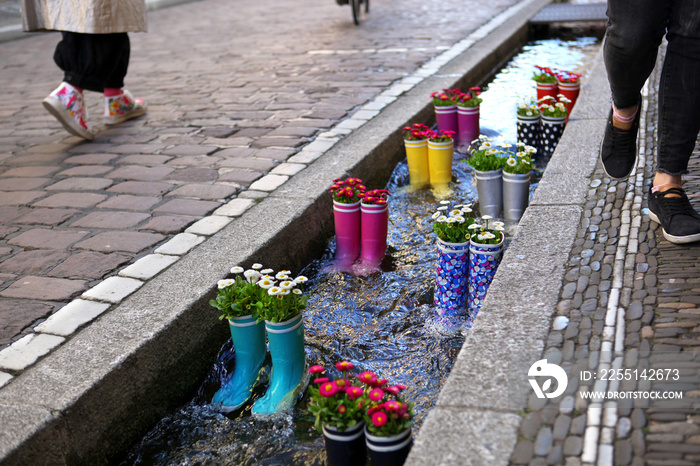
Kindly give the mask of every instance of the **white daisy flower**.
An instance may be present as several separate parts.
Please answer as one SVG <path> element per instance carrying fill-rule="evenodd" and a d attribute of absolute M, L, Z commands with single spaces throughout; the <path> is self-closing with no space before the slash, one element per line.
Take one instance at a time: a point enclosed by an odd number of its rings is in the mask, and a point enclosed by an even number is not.
<path fill-rule="evenodd" d="M 258 263 L 254 263 L 251 267 L 252 269 L 259 270 L 263 268 L 263 265 Z"/>
<path fill-rule="evenodd" d="M 508 166 L 509 166 L 513 167 L 517 165 L 517 162 L 515 158 L 511 157 L 509 157 L 506 162 Z"/>
<path fill-rule="evenodd" d="M 249 269 L 244 272 L 244 275 L 249 283 L 254 283 L 262 276 L 259 272 L 255 270 Z"/>
<path fill-rule="evenodd" d="M 294 288 L 292 291 L 293 295 L 294 294 L 300 295 L 303 294 L 301 290 L 297 288 Z"/>
<path fill-rule="evenodd" d="M 291 290 L 286 288 L 282 288 L 280 292 L 277 294 L 282 295 L 289 295 L 291 292 Z"/>
<path fill-rule="evenodd" d="M 468 206 L 465 206 L 461 208 L 461 212 L 464 213 L 470 213 L 474 211 Z"/>
<path fill-rule="evenodd" d="M 448 218 L 444 215 L 440 215 L 442 216 L 438 217 L 437 222 L 447 222 Z"/>
<path fill-rule="evenodd" d="M 472 230 L 481 229 L 482 227 L 482 226 L 476 223 L 474 223 L 470 225 L 469 224 L 468 229 Z"/>
<path fill-rule="evenodd" d="M 275 296 L 280 294 L 281 290 L 281 288 L 274 286 L 268 289 L 268 294 L 272 296 Z"/>
<path fill-rule="evenodd" d="M 244 272 L 244 268 L 239 266 L 235 266 L 231 268 L 230 272 L 232 273 L 239 274 Z"/>
<path fill-rule="evenodd" d="M 288 280 L 287 280 L 280 283 L 279 286 L 284 289 L 290 289 L 294 287 L 295 286 L 295 282 Z"/>
<path fill-rule="evenodd" d="M 259 286 L 264 289 L 268 289 L 274 286 L 275 284 L 276 283 L 272 280 L 268 279 L 261 279 L 258 283 Z"/>
<path fill-rule="evenodd" d="M 455 209 L 449 212 L 450 217 L 451 216 L 457 216 L 461 214 L 463 212 L 459 209 Z"/>
<path fill-rule="evenodd" d="M 440 206 L 442 207 L 438 207 L 437 209 L 439 212 L 443 212 L 448 210 L 448 207 L 446 206 Z"/>
<path fill-rule="evenodd" d="M 447 223 L 456 223 L 456 219 L 454 217 L 450 217 L 447 219 Z"/>
<path fill-rule="evenodd" d="M 308 279 L 306 276 L 300 275 L 294 279 L 294 282 L 298 284 L 303 283 L 308 281 Z"/>
<path fill-rule="evenodd" d="M 275 277 L 276 279 L 281 280 L 288 280 L 289 278 L 290 271 L 286 271 L 284 270 L 279 272 L 275 275 Z"/>
<path fill-rule="evenodd" d="M 453 218 L 459 223 L 463 223 L 465 222 L 465 218 L 463 216 L 459 215 L 454 217 Z"/>
<path fill-rule="evenodd" d="M 445 205 L 449 205 L 450 203 L 450 201 L 448 200 L 444 200 L 440 201 L 440 204 Z"/>
<path fill-rule="evenodd" d="M 484 220 L 491 220 L 493 217 L 489 215 L 483 215 L 482 218 Z"/>
<path fill-rule="evenodd" d="M 272 269 L 268 268 L 260 271 L 261 273 L 265 275 L 273 273 L 275 271 Z"/>
<path fill-rule="evenodd" d="M 496 227 L 503 227 L 505 226 L 504 222 L 499 221 L 495 221 L 494 223 L 493 221 L 493 225 Z"/>
<path fill-rule="evenodd" d="M 217 283 L 218 288 L 221 289 L 225 288 L 234 284 L 235 282 L 235 280 L 231 279 L 226 279 L 222 280 L 219 280 Z"/>
<path fill-rule="evenodd" d="M 432 215 L 432 219 L 434 220 L 438 218 L 439 216 L 440 218 L 441 212 L 439 211 L 437 212 L 436 212 Z"/>
<path fill-rule="evenodd" d="M 529 110 L 526 112 L 526 116 L 533 116 L 533 112 Z"/>

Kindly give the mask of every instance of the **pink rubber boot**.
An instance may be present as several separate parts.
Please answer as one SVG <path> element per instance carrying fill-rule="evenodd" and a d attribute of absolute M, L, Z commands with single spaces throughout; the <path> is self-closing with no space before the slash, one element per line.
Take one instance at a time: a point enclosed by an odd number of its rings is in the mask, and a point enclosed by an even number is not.
<path fill-rule="evenodd" d="M 361 220 L 360 211 L 360 202 L 349 204 L 340 203 L 334 200 L 334 218 L 336 238 L 335 266 L 337 270 L 346 271 L 350 271 L 354 262 L 358 258 L 360 251 L 360 224 Z"/>
<path fill-rule="evenodd" d="M 361 206 L 361 258 L 359 266 L 355 268 L 357 274 L 362 274 L 370 273 L 379 270 L 387 248 L 388 218 L 388 204 L 363 204 Z"/>

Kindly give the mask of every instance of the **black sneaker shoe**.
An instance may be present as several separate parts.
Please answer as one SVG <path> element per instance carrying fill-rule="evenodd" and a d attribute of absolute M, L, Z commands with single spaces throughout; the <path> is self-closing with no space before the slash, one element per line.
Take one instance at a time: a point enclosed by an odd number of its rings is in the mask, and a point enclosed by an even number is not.
<path fill-rule="evenodd" d="M 641 100 L 631 129 L 626 131 L 614 127 L 612 121 L 612 110 L 611 108 L 600 151 L 600 156 L 605 173 L 610 177 L 614 179 L 626 179 L 629 175 L 634 167 L 637 156 L 637 137 L 641 112 Z"/>
<path fill-rule="evenodd" d="M 678 187 L 674 187 L 662 192 L 651 193 L 649 200 L 649 215 L 652 220 L 662 225 L 664 237 L 670 242 L 678 244 L 683 244 L 698 241 L 700 241 L 700 215 L 694 210 L 682 188 Z"/>

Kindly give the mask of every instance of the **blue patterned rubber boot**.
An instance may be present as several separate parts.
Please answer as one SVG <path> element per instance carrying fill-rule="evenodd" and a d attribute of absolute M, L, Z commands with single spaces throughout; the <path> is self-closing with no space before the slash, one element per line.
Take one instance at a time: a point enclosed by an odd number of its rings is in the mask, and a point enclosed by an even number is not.
<path fill-rule="evenodd" d="M 251 395 L 253 388 L 258 384 L 258 377 L 267 353 L 264 322 L 256 323 L 256 319 L 251 316 L 245 316 L 228 320 L 235 351 L 235 368 L 232 377 L 214 395 L 212 402 L 221 406 L 221 411 L 226 412 L 234 411 L 244 405 Z"/>
<path fill-rule="evenodd" d="M 265 322 L 272 361 L 272 370 L 270 383 L 266 394 L 254 403 L 252 413 L 262 415 L 267 415 L 288 410 L 294 403 L 295 397 L 299 394 L 303 377 L 306 372 L 304 346 L 304 330 L 302 313 L 282 323 Z"/>

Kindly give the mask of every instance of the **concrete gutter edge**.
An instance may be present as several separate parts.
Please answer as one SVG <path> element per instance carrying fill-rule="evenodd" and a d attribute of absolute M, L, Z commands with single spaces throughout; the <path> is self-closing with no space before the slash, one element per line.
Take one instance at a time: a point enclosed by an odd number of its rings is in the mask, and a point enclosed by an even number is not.
<path fill-rule="evenodd" d="M 478 465 L 488 464 L 507 465 L 518 439 L 521 415 L 535 396 L 528 382 L 528 370 L 534 362 L 550 355 L 548 351 L 543 353 L 559 299 L 567 263 L 579 229 L 587 192 L 598 160 L 598 151 L 609 109 L 610 95 L 601 50 L 577 103 L 563 136 L 521 221 L 492 283 L 487 298 L 440 394 L 436 408 L 431 411 L 420 431 L 406 465 L 441 464 Z"/>
<path fill-rule="evenodd" d="M 227 328 L 218 321 L 207 303 L 215 293 L 214 284 L 226 275 L 231 266 L 257 261 L 274 268 L 298 269 L 325 248 L 327 238 L 332 234 L 332 208 L 326 185 L 319 185 L 318 179 L 331 179 L 349 174 L 378 185 L 387 180 L 392 168 L 404 156 L 400 128 L 406 124 L 419 121 L 430 123 L 433 117 L 427 96 L 435 88 L 472 86 L 483 80 L 527 40 L 527 20 L 551 0 L 525 0 L 517 17 L 505 21 L 443 67 L 440 74 L 427 79 L 393 103 L 267 197 L 146 284 L 138 291 L 77 334 L 51 354 L 19 376 L 0 392 L 0 420 L 5 427 L 0 434 L 0 461 L 4 464 L 25 464 L 29 462 L 82 464 L 107 463 L 130 447 L 161 417 L 191 397 L 228 335 Z"/>

